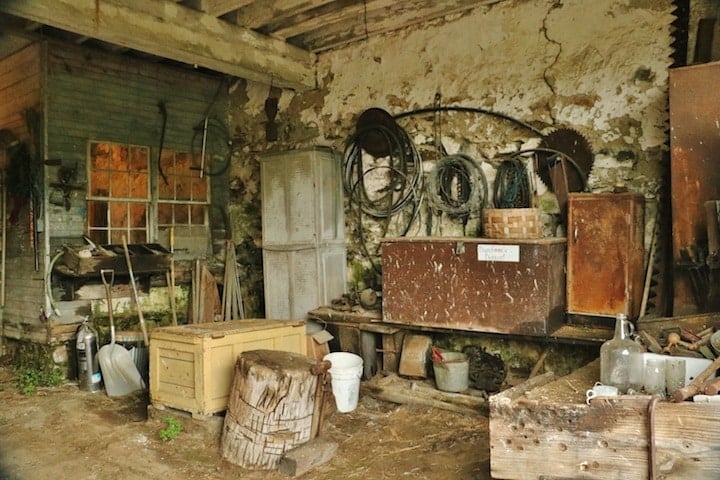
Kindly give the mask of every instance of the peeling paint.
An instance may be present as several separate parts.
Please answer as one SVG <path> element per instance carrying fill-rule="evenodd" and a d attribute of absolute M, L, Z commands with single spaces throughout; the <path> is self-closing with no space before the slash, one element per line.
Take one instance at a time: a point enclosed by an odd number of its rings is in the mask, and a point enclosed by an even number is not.
<path fill-rule="evenodd" d="M 442 105 L 459 105 L 485 108 L 511 115 L 543 131 L 562 126 L 573 127 L 587 137 L 597 154 L 590 180 L 591 189 L 602 192 L 620 182 L 651 197 L 661 188 L 662 158 L 667 152 L 667 91 L 672 9 L 670 2 L 615 0 L 549 2 L 545 0 L 514 0 L 376 37 L 318 55 L 317 66 L 318 89 L 302 94 L 283 90 L 279 103 L 280 140 L 267 143 L 264 134 L 264 102 L 270 87 L 249 81 L 239 83 L 233 94 L 233 127 L 244 134 L 246 144 L 241 158 L 233 162 L 231 175 L 242 188 L 232 200 L 233 229 L 258 240 L 260 224 L 251 221 L 249 212 L 257 211 L 259 202 L 259 171 L 255 157 L 264 151 L 293 149 L 315 144 L 330 145 L 340 150 L 354 129 L 357 116 L 368 107 L 381 107 L 393 114 L 430 106 L 439 93 Z M 398 121 L 423 153 L 423 172 L 432 169 L 439 139 L 450 153 L 463 152 L 476 159 L 491 186 L 499 154 L 538 143 L 537 134 L 491 116 L 449 112 L 440 116 L 440 136 L 431 116 L 407 117 Z M 359 229 L 355 212 L 347 211 L 348 262 L 367 266 L 356 230 L 362 229 L 366 237 L 382 236 L 383 224 L 367 218 Z M 466 226 L 441 216 L 430 222 L 433 236 L 462 236 L 479 231 L 479 219 L 470 219 Z M 548 222 L 545 232 L 557 233 L 557 203 L 543 185 L 538 185 L 539 203 Z M 423 235 L 427 229 L 427 211 L 423 208 L 410 235 Z"/>

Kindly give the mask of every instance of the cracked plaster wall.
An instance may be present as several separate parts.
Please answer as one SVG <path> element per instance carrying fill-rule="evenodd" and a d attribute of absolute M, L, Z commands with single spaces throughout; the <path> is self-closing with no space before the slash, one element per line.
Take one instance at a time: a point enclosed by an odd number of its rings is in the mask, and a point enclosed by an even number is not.
<path fill-rule="evenodd" d="M 301 94 L 283 90 L 279 98 L 278 141 L 266 141 L 264 103 L 271 90 L 267 85 L 241 81 L 231 88 L 232 124 L 246 141 L 241 156 L 232 164 L 230 210 L 236 242 L 248 237 L 260 246 L 258 153 L 325 144 L 342 150 L 345 139 L 353 133 L 358 114 L 371 107 L 381 107 L 394 115 L 411 110 L 432 106 L 437 93 L 443 105 L 478 107 L 504 113 L 546 132 L 558 127 L 573 127 L 588 139 L 596 155 L 590 182 L 591 191 L 607 191 L 620 181 L 652 198 L 660 191 L 668 138 L 667 89 L 671 50 L 672 5 L 670 1 L 632 0 L 510 0 L 369 39 L 317 56 L 318 89 Z M 538 135 L 495 117 L 449 112 L 441 117 L 442 142 L 449 153 L 465 153 L 477 159 L 491 182 L 499 153 L 516 150 L 518 144 L 535 147 Z M 435 141 L 432 115 L 398 120 L 424 154 L 426 172 L 432 162 Z M 444 218 L 434 223 L 435 235 L 458 235 L 462 227 Z M 352 215 L 347 215 L 350 265 L 359 261 Z M 377 226 L 368 221 L 364 228 L 377 233 Z M 426 234 L 420 225 L 412 232 Z"/>

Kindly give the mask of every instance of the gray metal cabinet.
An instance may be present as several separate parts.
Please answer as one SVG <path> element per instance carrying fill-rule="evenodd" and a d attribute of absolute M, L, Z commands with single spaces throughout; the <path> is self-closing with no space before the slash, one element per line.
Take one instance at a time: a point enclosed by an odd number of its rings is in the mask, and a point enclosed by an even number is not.
<path fill-rule="evenodd" d="M 340 155 L 333 150 L 319 147 L 264 155 L 261 159 L 261 181 L 263 244 L 263 257 L 266 317 L 276 319 L 306 319 L 307 312 L 320 306 L 329 304 L 332 299 L 344 293 L 346 281 L 346 250 L 344 238 L 344 219 Z"/>

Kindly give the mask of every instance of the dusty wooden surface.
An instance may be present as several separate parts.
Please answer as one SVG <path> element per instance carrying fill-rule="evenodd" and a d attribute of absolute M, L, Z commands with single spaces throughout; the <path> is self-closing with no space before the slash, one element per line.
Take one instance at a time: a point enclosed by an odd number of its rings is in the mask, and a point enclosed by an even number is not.
<path fill-rule="evenodd" d="M 619 480 L 648 478 L 650 454 L 649 396 L 625 396 L 596 398 L 588 406 L 585 402 L 585 393 L 599 377 L 599 361 L 595 361 L 571 374 L 545 383 L 542 378 L 534 388 L 523 389 L 521 384 L 515 391 L 504 392 L 490 397 L 491 474 L 495 479 L 536 480 L 544 475 L 548 478 L 575 478 L 605 480 Z M 655 406 L 654 421 L 657 470 L 664 480 L 716 478 L 720 465 L 717 447 L 720 443 L 720 406 L 688 402 L 676 403 L 662 401 Z"/>
<path fill-rule="evenodd" d="M 152 331 L 149 351 L 150 373 L 150 393 L 154 405 L 175 408 L 192 413 L 197 416 L 211 415 L 226 409 L 237 357 L 242 352 L 264 348 L 298 353 L 305 356 L 307 349 L 307 340 L 304 321 L 236 320 L 231 321 L 157 328 Z"/>

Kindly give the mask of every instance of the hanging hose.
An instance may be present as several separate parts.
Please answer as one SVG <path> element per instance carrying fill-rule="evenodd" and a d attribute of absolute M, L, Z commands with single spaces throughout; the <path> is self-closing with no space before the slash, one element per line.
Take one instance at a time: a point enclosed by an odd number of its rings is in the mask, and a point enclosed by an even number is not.
<path fill-rule="evenodd" d="M 399 127 L 394 131 L 381 124 L 373 124 L 360 129 L 346 141 L 343 179 L 345 190 L 364 213 L 375 218 L 385 218 L 401 211 L 415 199 L 422 180 L 422 161 L 407 133 Z M 374 163 L 367 165 L 358 139 L 369 132 L 384 139 L 389 146 L 390 154 L 382 159 L 375 159 Z M 379 183 L 373 191 L 368 190 L 368 180 L 372 177 Z"/>
<path fill-rule="evenodd" d="M 428 175 L 426 182 L 426 190 L 429 203 L 435 208 L 451 216 L 458 217 L 468 217 L 476 213 L 484 206 L 487 199 L 487 181 L 482 171 L 472 158 L 463 154 L 457 154 L 444 157 L 437 161 L 434 167 Z"/>
<path fill-rule="evenodd" d="M 496 208 L 527 208 L 531 207 L 532 201 L 532 193 L 527 169 L 524 159 L 518 156 L 513 156 L 512 158 L 502 161 L 498 167 L 493 188 L 493 203 Z"/>
<path fill-rule="evenodd" d="M 206 117 L 193 128 L 193 136 L 191 137 L 190 152 L 193 159 L 198 152 L 203 158 L 209 153 L 208 160 L 201 158 L 201 167 L 191 166 L 190 170 L 201 170 L 201 175 L 214 176 L 220 176 L 228 170 L 233 155 L 237 150 L 227 126 L 222 120 L 212 117 Z"/>
<path fill-rule="evenodd" d="M 349 197 L 350 208 L 357 208 L 358 224 L 356 232 L 363 255 L 369 260 L 374 270 L 379 273 L 379 242 L 371 250 L 364 228 L 363 215 L 367 215 L 380 224 L 380 238 L 387 236 L 390 230 L 390 223 L 402 213 L 410 213 L 402 218 L 396 229 L 400 236 L 405 236 L 419 213 L 422 196 L 421 192 L 422 174 L 422 160 L 413 143 L 405 131 L 399 125 L 393 128 L 377 123 L 370 123 L 362 126 L 345 142 L 343 184 Z M 363 140 L 370 137 L 383 146 L 380 150 L 388 155 L 378 158 L 374 157 L 362 149 Z"/>
<path fill-rule="evenodd" d="M 48 266 L 47 272 L 45 276 L 45 285 L 46 293 L 52 313 L 58 316 L 62 315 L 57 307 L 52 293 L 52 284 L 51 279 L 54 266 L 58 259 L 62 257 L 64 252 L 63 250 L 59 250 L 51 260 Z"/>
<path fill-rule="evenodd" d="M 396 119 L 428 113 L 445 112 L 449 111 L 471 113 L 487 115 L 502 119 L 508 121 L 533 132 L 541 136 L 543 135 L 542 131 L 520 120 L 503 113 L 485 109 L 473 107 L 451 106 L 437 106 L 419 109 L 402 113 L 394 116 L 395 120 Z"/>

